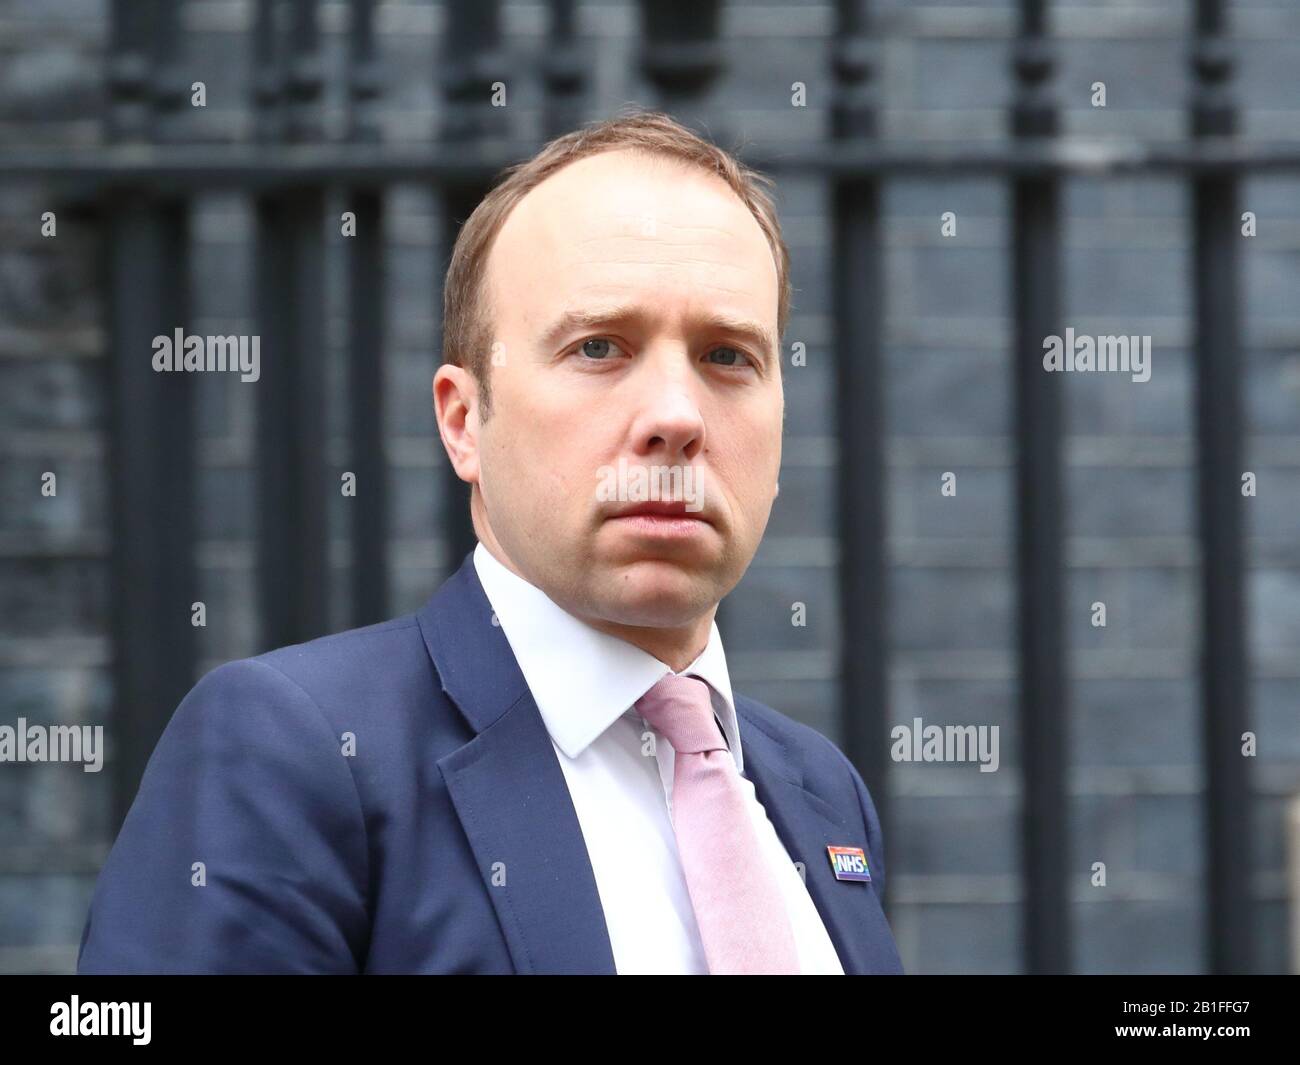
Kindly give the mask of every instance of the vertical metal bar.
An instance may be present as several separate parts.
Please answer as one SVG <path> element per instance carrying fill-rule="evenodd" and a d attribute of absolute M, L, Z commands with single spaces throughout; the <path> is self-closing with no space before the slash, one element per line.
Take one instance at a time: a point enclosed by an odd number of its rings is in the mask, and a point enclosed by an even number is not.
<path fill-rule="evenodd" d="M 115 741 L 113 819 L 117 828 L 126 816 L 149 757 L 172 712 L 195 680 L 196 642 L 189 606 L 195 597 L 193 389 L 188 374 L 153 370 L 154 337 L 173 338 L 175 328 L 188 322 L 188 211 L 183 200 L 158 201 L 134 190 L 118 190 L 104 203 L 103 268 L 109 345 Z M 175 11 L 167 4 L 154 11 L 120 2 L 113 7 L 110 128 L 116 141 L 148 138 L 173 100 L 156 63 L 162 41 L 170 54 L 175 41 Z"/>
<path fill-rule="evenodd" d="M 281 201 L 276 194 L 263 194 L 254 199 L 255 227 L 255 318 L 263 356 L 257 396 L 257 461 L 256 476 L 259 639 L 265 648 L 292 641 L 288 599 L 294 591 L 277 531 L 288 519 L 283 499 L 284 480 L 293 473 L 284 469 L 293 437 L 291 424 L 281 411 L 292 384 L 280 382 L 288 367 L 287 287 L 291 265 Z M 278 32 L 276 0 L 258 0 L 252 29 L 254 64 L 252 95 L 255 136 L 260 143 L 271 143 L 281 135 L 285 77 Z"/>
<path fill-rule="evenodd" d="M 663 3 L 658 0 L 641 0 L 643 39 L 640 60 L 641 70 L 661 95 L 665 108 L 686 125 L 703 126 L 702 103 L 705 92 L 724 68 L 725 54 L 719 33 L 721 12 L 720 0 L 696 0 L 688 4 Z M 717 144 L 730 140 L 731 132 L 720 123 L 726 121 L 711 110 L 708 116 L 708 134 Z"/>
<path fill-rule="evenodd" d="M 119 142 L 144 138 L 148 127 L 148 113 L 146 103 L 146 79 L 148 68 L 148 25 L 150 12 L 147 4 L 134 0 L 112 0 L 109 39 L 108 76 L 110 96 L 108 114 L 109 138 Z"/>
<path fill-rule="evenodd" d="M 448 28 L 440 61 L 446 113 L 439 138 L 447 145 L 469 147 L 482 140 L 499 136 L 504 132 L 506 109 L 492 106 L 492 83 L 506 81 L 507 93 L 514 90 L 506 79 L 504 62 L 500 54 L 500 0 L 450 0 Z M 445 567 L 455 570 L 478 543 L 469 512 L 471 488 L 460 480 L 448 461 L 443 483 Z M 460 226 L 471 214 L 488 190 L 486 182 L 453 182 L 442 189 L 443 231 L 447 249 L 442 261 L 448 262 Z M 436 305 L 442 307 L 441 290 Z"/>
<path fill-rule="evenodd" d="M 258 398 L 258 455 L 259 581 L 262 646 L 270 647 L 299 642 L 328 630 L 325 436 L 323 418 L 321 259 L 323 244 L 320 238 L 322 207 L 318 190 L 303 189 L 261 198 L 257 205 L 257 313 L 262 354 Z"/>
<path fill-rule="evenodd" d="M 1015 408 L 1017 447 L 1017 589 L 1020 674 L 1019 713 L 1024 740 L 1022 818 L 1024 854 L 1026 971 L 1033 973 L 1068 972 L 1071 962 L 1068 880 L 1067 730 L 1068 720 L 1064 635 L 1061 405 L 1057 376 L 1043 370 L 1043 338 L 1060 332 L 1060 265 L 1059 182 L 1053 174 L 1019 175 L 1013 179 L 1013 291 L 1015 303 Z M 1017 88 L 1012 117 L 1013 135 L 1022 139 L 1054 137 L 1057 133 L 1057 113 L 1051 91 L 1054 57 L 1045 32 L 1046 0 L 1023 0 L 1014 57 Z"/>
<path fill-rule="evenodd" d="M 447 30 L 440 59 L 442 86 L 447 107 L 441 135 L 446 143 L 465 143 L 500 135 L 505 127 L 506 108 L 492 105 L 492 87 L 495 82 L 506 82 L 507 94 L 514 89 L 507 78 L 504 58 L 500 52 L 500 0 L 449 0 Z"/>
<path fill-rule="evenodd" d="M 381 95 L 381 69 L 376 50 L 374 28 L 375 0 L 351 0 L 350 13 L 348 65 L 349 103 L 349 139 L 361 143 L 379 142 L 381 134 L 377 109 Z"/>
<path fill-rule="evenodd" d="M 542 60 L 542 73 L 546 94 L 544 123 L 547 137 L 554 138 L 578 126 L 581 120 L 583 95 L 586 81 L 583 75 L 583 54 L 576 41 L 576 21 L 575 0 L 551 0 L 551 22 L 548 46 Z"/>
<path fill-rule="evenodd" d="M 1244 609 L 1241 476 L 1243 472 L 1240 323 L 1238 175 L 1231 172 L 1200 173 L 1193 179 L 1196 414 L 1198 466 L 1198 514 L 1201 549 L 1202 622 L 1200 655 L 1205 781 L 1207 936 L 1210 969 L 1216 973 L 1243 973 L 1252 967 L 1253 901 L 1251 889 L 1250 790 L 1248 759 L 1241 755 L 1242 734 L 1250 727 L 1246 621 Z M 1196 78 L 1190 113 L 1195 138 L 1232 137 L 1237 131 L 1237 115 L 1229 88 L 1234 64 L 1225 26 L 1225 5 L 1219 0 L 1198 0 L 1192 63 Z M 1210 875 L 1210 870 L 1235 870 L 1236 876 Z"/>
<path fill-rule="evenodd" d="M 708 0 L 687 4 L 667 4 L 650 0 L 642 0 L 641 6 L 644 41 L 641 57 L 642 70 L 660 92 L 671 98 L 700 95 L 717 77 L 723 66 L 723 55 L 719 32 L 721 6 L 717 0 Z"/>
<path fill-rule="evenodd" d="M 286 90 L 287 94 L 288 139 L 301 143 L 319 140 L 322 135 L 321 103 L 323 74 L 318 21 L 318 0 L 291 0 Z"/>
<path fill-rule="evenodd" d="M 256 0 L 252 37 L 253 70 L 252 89 L 254 138 L 261 143 L 273 142 L 280 134 L 281 102 L 284 90 L 284 70 L 278 38 L 276 18 L 277 0 Z"/>
<path fill-rule="evenodd" d="M 184 75 L 185 66 L 182 53 L 179 20 L 179 3 L 174 0 L 145 0 L 142 6 L 149 12 L 149 29 L 151 37 L 149 53 L 152 139 L 156 141 L 173 141 L 179 139 L 186 116 L 180 108 L 187 95 L 187 82 Z"/>
<path fill-rule="evenodd" d="M 349 331 L 349 405 L 351 445 L 351 468 L 357 479 L 357 496 L 352 501 L 352 615 L 354 625 L 370 624 L 386 617 L 388 600 L 387 515 L 387 473 L 383 435 L 384 301 L 385 290 L 382 192 L 377 188 L 355 188 L 350 192 L 348 209 L 354 214 L 356 234 L 347 241 L 350 300 Z M 374 107 L 379 94 L 379 78 L 374 46 L 374 0 L 353 0 L 349 61 L 351 117 L 350 137 L 357 145 L 378 143 L 379 133 Z"/>
<path fill-rule="evenodd" d="M 184 280 L 186 217 L 181 208 L 156 204 L 137 192 L 121 192 L 106 204 L 105 257 L 111 396 L 111 414 L 115 716 L 115 824 L 120 826 L 132 801 L 147 761 L 172 712 L 194 681 L 196 654 L 189 607 L 196 595 L 194 568 L 192 389 L 187 373 L 159 373 L 152 370 L 153 337 L 167 336 L 187 321 Z"/>
<path fill-rule="evenodd" d="M 311 638 L 328 630 L 328 553 L 324 409 L 323 190 L 318 186 L 303 186 L 261 196 L 257 202 L 257 314 L 262 354 L 258 396 L 258 449 L 259 591 L 263 646 L 278 646 Z M 287 75 L 279 84 L 288 101 L 285 126 L 290 140 L 310 139 L 318 134 L 319 62 L 314 0 L 294 0 L 289 41 Z M 274 19 L 259 10 L 255 51 L 261 55 L 274 55 Z M 282 96 L 270 80 L 263 82 L 255 99 L 260 107 L 273 107 Z M 273 136 L 277 123 L 263 120 L 258 128 Z"/>
<path fill-rule="evenodd" d="M 884 317 L 879 180 L 865 172 L 836 179 L 832 191 L 832 291 L 836 361 L 836 427 L 839 440 L 838 517 L 841 638 L 840 657 L 841 690 L 839 715 L 842 747 L 867 782 L 888 839 L 891 806 L 886 785 L 888 768 L 886 580 L 885 519 L 886 476 L 881 382 L 883 378 L 882 325 Z M 832 136 L 840 145 L 872 141 L 878 134 L 878 94 L 874 84 L 878 61 L 867 0 L 839 0 L 832 58 L 836 86 L 832 110 Z"/>

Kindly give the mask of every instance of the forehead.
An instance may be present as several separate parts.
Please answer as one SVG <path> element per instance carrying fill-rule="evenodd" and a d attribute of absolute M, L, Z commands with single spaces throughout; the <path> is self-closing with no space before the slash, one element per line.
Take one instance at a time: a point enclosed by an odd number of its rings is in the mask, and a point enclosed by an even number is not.
<path fill-rule="evenodd" d="M 524 196 L 504 222 L 488 257 L 487 282 L 496 315 L 514 318 L 516 324 L 540 328 L 557 311 L 577 308 L 588 299 L 644 301 L 657 306 L 691 304 L 756 318 L 775 329 L 778 289 L 775 261 L 765 235 L 749 209 L 722 179 L 673 159 L 620 149 L 588 157 L 565 167 Z"/>

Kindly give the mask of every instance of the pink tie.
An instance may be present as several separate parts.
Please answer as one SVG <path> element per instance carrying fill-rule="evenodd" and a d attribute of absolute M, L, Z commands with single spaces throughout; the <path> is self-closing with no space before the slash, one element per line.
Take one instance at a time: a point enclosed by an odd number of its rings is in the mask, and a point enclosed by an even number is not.
<path fill-rule="evenodd" d="M 711 974 L 796 974 L 800 972 L 794 934 L 776 880 L 760 851 L 759 842 L 747 809 L 739 773 L 714 718 L 708 684 L 694 677 L 669 674 L 656 683 L 635 705 L 641 716 L 668 740 L 675 752 L 671 813 L 682 866 Z"/>

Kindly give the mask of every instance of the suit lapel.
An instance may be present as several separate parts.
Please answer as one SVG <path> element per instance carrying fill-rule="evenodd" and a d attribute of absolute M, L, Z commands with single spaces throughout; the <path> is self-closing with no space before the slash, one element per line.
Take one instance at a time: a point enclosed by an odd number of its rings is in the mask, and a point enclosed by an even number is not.
<path fill-rule="evenodd" d="M 517 973 L 616 973 L 604 913 L 577 814 L 545 724 L 478 579 L 471 555 L 417 615 L 425 641 L 445 691 L 476 735 L 437 762 L 488 891 Z M 835 880 L 826 852 L 828 844 L 867 847 L 865 838 L 829 805 L 805 787 L 801 761 L 748 711 L 745 698 L 736 696 L 736 708 L 744 722 L 745 773 L 792 860 L 803 863 L 806 885 L 847 974 L 902 970 L 893 940 L 871 884 Z"/>
<path fill-rule="evenodd" d="M 615 968 L 603 910 L 577 814 L 547 730 L 501 628 L 493 623 L 491 606 L 477 578 L 471 554 L 417 616 L 444 690 L 476 733 L 473 739 L 437 762 L 493 903 L 516 972 L 614 974 Z"/>
<path fill-rule="evenodd" d="M 792 861 L 803 864 L 805 884 L 847 975 L 901 971 L 901 962 L 872 883 L 836 880 L 826 847 L 836 845 L 868 847 L 860 824 L 855 827 L 828 804 L 805 787 L 800 760 L 748 712 L 741 695 L 734 701 L 745 726 L 743 737 L 745 776 L 753 782 L 756 793 Z"/>

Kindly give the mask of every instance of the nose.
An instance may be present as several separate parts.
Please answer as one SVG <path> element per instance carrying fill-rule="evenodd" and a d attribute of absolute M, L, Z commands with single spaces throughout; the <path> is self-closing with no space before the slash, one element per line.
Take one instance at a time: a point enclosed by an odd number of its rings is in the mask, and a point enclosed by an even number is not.
<path fill-rule="evenodd" d="M 672 357 L 646 360 L 643 377 L 636 385 L 639 403 L 639 409 L 633 428 L 633 445 L 637 454 L 649 457 L 661 453 L 670 458 L 690 462 L 702 451 L 705 441 L 705 424 L 695 392 L 696 385 L 687 358 L 679 351 Z"/>

